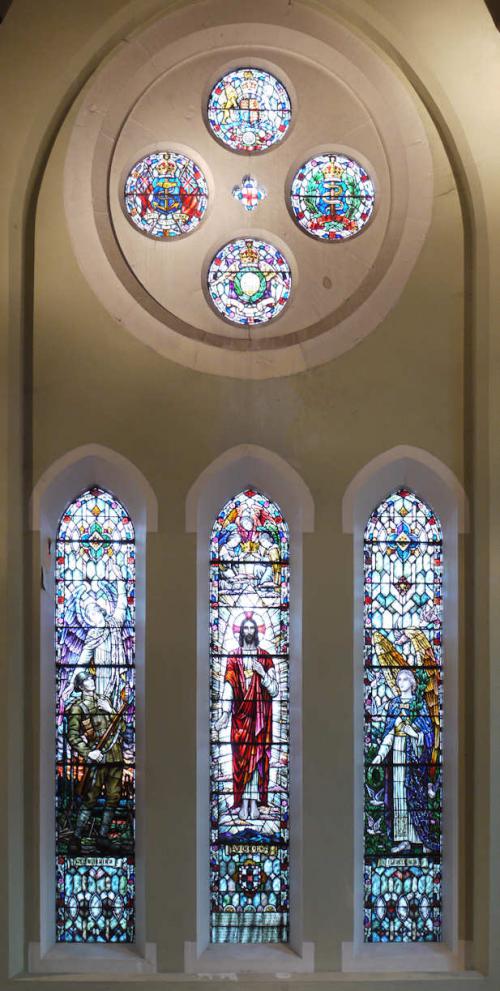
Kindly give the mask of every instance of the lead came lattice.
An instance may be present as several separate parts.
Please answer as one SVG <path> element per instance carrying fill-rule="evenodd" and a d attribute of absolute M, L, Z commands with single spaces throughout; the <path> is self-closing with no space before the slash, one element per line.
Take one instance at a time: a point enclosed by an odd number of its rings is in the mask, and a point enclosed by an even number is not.
<path fill-rule="evenodd" d="M 210 775 L 211 813 L 211 943 L 275 943 L 288 941 L 289 896 L 288 875 L 289 828 L 288 801 L 289 729 L 289 593 L 288 528 L 277 505 L 260 493 L 249 488 L 235 496 L 220 511 L 212 531 L 210 553 L 210 700 L 211 724 Z"/>
<path fill-rule="evenodd" d="M 368 942 L 439 942 L 441 938 L 441 837 L 442 791 L 441 738 L 442 708 L 442 539 L 440 522 L 430 507 L 404 487 L 387 498 L 371 515 L 365 533 L 365 664 L 364 753 L 365 757 L 364 846 L 364 939 Z"/>
<path fill-rule="evenodd" d="M 107 491 L 94 487 L 81 494 L 65 511 L 59 525 L 56 544 L 56 639 L 56 936 L 58 943 L 133 942 L 135 937 L 135 871 L 134 842 L 135 792 L 135 545 L 134 526 L 124 506 Z"/>

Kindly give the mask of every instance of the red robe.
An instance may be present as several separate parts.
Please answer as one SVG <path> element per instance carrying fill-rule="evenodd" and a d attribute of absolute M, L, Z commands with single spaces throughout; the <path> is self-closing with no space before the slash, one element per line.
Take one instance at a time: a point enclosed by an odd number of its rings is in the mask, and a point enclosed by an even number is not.
<path fill-rule="evenodd" d="M 241 647 L 227 661 L 225 679 L 233 688 L 231 734 L 234 806 L 240 806 L 245 788 L 257 767 L 260 804 L 266 805 L 268 800 L 269 774 L 269 765 L 272 741 L 272 697 L 263 685 L 261 676 L 254 672 L 247 688 L 245 680 L 244 665 Z M 256 656 L 266 672 L 274 668 L 273 660 L 267 651 L 259 649 Z M 246 655 L 247 663 L 250 667 L 250 656 Z"/>

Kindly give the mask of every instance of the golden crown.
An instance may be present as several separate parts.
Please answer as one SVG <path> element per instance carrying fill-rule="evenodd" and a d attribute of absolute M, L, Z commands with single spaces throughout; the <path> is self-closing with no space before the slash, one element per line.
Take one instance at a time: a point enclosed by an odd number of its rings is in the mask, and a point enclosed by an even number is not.
<path fill-rule="evenodd" d="M 253 243 L 250 239 L 245 242 L 246 247 L 244 251 L 241 252 L 241 261 L 246 265 L 253 265 L 257 264 L 259 260 L 259 256 L 258 252 L 253 245 Z"/>
<path fill-rule="evenodd" d="M 325 169 L 324 173 L 326 177 L 331 178 L 340 178 L 343 174 L 343 167 L 331 159 Z"/>
<path fill-rule="evenodd" d="M 163 173 L 174 173 L 176 168 L 175 164 L 172 160 L 168 159 L 167 160 L 163 159 L 159 163 L 157 167 L 158 172 Z"/>
<path fill-rule="evenodd" d="M 259 84 L 252 71 L 253 70 L 246 70 L 243 74 L 244 86 L 245 90 L 257 90 Z"/>

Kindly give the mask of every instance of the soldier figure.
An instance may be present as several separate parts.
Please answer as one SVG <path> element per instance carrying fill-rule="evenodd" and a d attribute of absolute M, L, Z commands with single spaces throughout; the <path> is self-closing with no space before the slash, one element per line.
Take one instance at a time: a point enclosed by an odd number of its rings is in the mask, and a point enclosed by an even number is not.
<path fill-rule="evenodd" d="M 81 803 L 74 832 L 68 844 L 68 851 L 71 856 L 77 856 L 81 850 L 81 838 L 88 825 L 93 809 L 103 790 L 105 794 L 105 805 L 96 842 L 97 849 L 104 853 L 112 851 L 113 847 L 108 835 L 121 795 L 123 756 L 123 739 L 126 724 L 122 718 L 118 718 L 108 699 L 96 695 L 94 678 L 88 673 L 78 673 L 74 680 L 74 690 L 81 693 L 81 699 L 70 706 L 68 716 L 68 741 L 72 749 L 84 759 L 88 769 L 84 779 L 81 794 Z M 99 749 L 99 743 L 107 735 L 104 747 Z M 117 723 L 108 734 L 113 723 Z"/>

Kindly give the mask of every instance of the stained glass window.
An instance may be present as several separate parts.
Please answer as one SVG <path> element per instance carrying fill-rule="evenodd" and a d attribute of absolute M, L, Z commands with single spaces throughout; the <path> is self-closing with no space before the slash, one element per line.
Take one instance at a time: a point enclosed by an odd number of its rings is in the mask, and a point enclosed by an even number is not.
<path fill-rule="evenodd" d="M 134 898 L 135 882 L 134 849 L 135 738 L 134 720 L 135 570 L 134 527 L 124 506 L 109 493 L 97 487 L 86 491 L 65 510 L 59 525 L 56 544 L 56 624 L 55 635 L 56 669 L 56 941 L 68 943 L 95 942 L 134 942 Z"/>
<path fill-rule="evenodd" d="M 250 175 L 244 175 L 240 185 L 233 186 L 232 194 L 235 199 L 240 202 L 247 212 L 252 212 L 267 196 L 267 192 L 265 188 L 259 184 L 256 178 Z"/>
<path fill-rule="evenodd" d="M 359 163 L 343 155 L 329 153 L 310 158 L 297 172 L 291 185 L 291 204 L 296 221 L 306 232 L 316 237 L 328 240 L 344 239 L 359 233 L 368 222 L 372 214 L 374 205 L 374 188 L 371 179 Z"/>
<path fill-rule="evenodd" d="M 442 690 L 442 536 L 440 522 L 430 507 L 404 487 L 387 498 L 371 515 L 365 533 L 364 557 L 365 593 L 365 718 L 364 937 L 367 942 L 436 942 L 441 940 L 441 832 L 442 796 L 441 746 Z"/>
<path fill-rule="evenodd" d="M 208 200 L 208 187 L 204 174 L 196 163 L 184 155 L 171 152 L 155 152 L 137 162 L 130 172 L 125 183 L 124 198 L 125 207 L 128 218 L 141 232 L 156 238 L 168 238 L 188 234 L 195 230 L 206 211 Z"/>
<path fill-rule="evenodd" d="M 239 238 L 224 245 L 213 258 L 208 271 L 208 288 L 211 300 L 218 313 L 229 321 L 243 325 L 256 325 L 266 323 L 278 316 L 287 304 L 291 290 L 291 273 L 289 265 L 282 253 L 274 246 L 264 241 L 253 238 Z"/>
<path fill-rule="evenodd" d="M 288 941 L 288 861 L 289 839 L 288 791 L 289 725 L 289 562 L 288 529 L 278 506 L 260 493 L 248 488 L 234 497 L 221 510 L 212 529 L 210 553 L 210 700 L 211 724 L 210 773 L 211 820 L 211 943 L 275 943 Z"/>
<path fill-rule="evenodd" d="M 214 135 L 232 150 L 242 152 L 262 152 L 283 139 L 291 123 L 291 105 L 290 98 L 283 84 L 272 74 L 264 70 L 252 67 L 243 67 L 225 74 L 213 88 L 209 99 L 207 111 L 209 125 Z"/>

